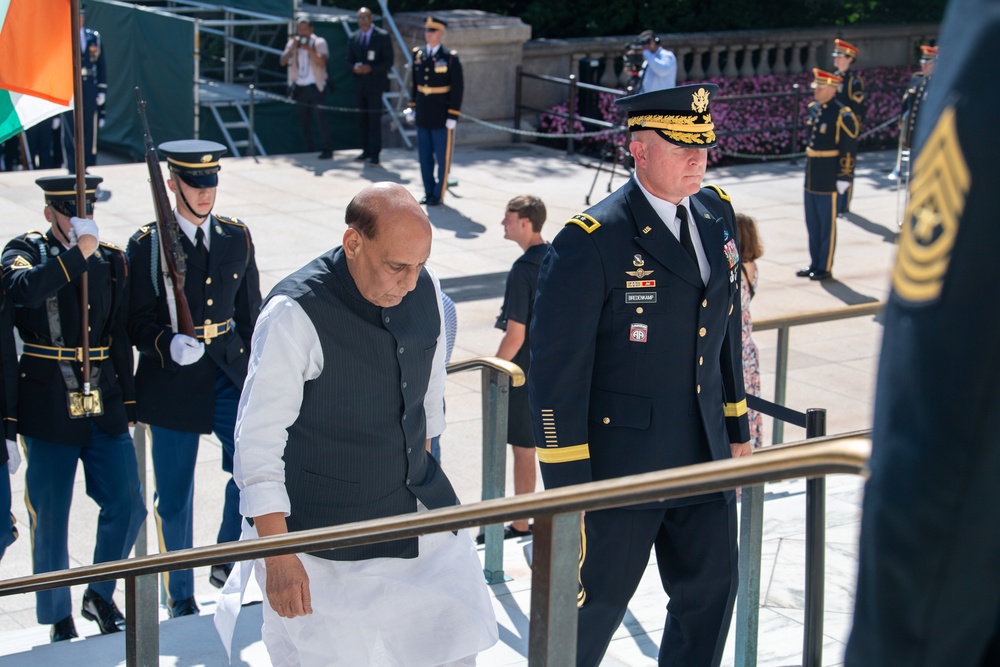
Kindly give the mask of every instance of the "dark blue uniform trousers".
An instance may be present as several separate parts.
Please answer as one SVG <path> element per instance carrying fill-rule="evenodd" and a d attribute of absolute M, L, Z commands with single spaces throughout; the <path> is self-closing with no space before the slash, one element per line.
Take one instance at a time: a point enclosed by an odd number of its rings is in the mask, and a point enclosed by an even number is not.
<path fill-rule="evenodd" d="M 160 427 L 150 426 L 156 491 L 154 495 L 154 511 L 159 532 L 161 551 L 172 551 L 191 548 L 193 544 L 193 517 L 194 477 L 200 434 L 177 431 Z M 241 533 L 241 517 L 239 511 L 239 490 L 232 478 L 235 424 L 240 391 L 220 369 L 216 383 L 213 430 L 223 447 L 222 467 L 230 476 L 226 486 L 222 520 L 217 539 L 219 543 L 238 540 Z M 171 600 L 183 600 L 194 596 L 193 571 L 189 569 L 163 573 L 167 589 Z"/>
<path fill-rule="evenodd" d="M 814 271 L 832 271 L 833 259 L 836 241 L 837 193 L 813 193 L 806 191 L 804 195 L 805 215 L 810 257 L 810 268 Z"/>
<path fill-rule="evenodd" d="M 448 132 L 447 128 L 431 129 L 417 127 L 418 151 L 421 173 L 425 195 L 429 199 L 440 199 L 443 191 L 448 185 L 444 183 L 447 154 Z M 435 161 L 437 169 L 437 174 L 435 179 Z"/>
<path fill-rule="evenodd" d="M 90 447 L 78 447 L 48 442 L 35 438 L 25 437 L 27 455 L 26 494 L 32 540 L 33 570 L 35 574 L 69 568 L 68 541 L 69 514 L 78 460 L 83 463 L 87 495 L 97 503 L 100 509 L 93 563 L 127 559 L 146 514 L 133 444 L 128 432 L 112 437 L 92 423 Z M 72 602 L 69 588 L 36 592 L 36 614 L 40 624 L 54 624 L 72 614 Z M 116 584 L 115 580 L 91 584 L 90 588 L 107 600 L 111 601 Z"/>
<path fill-rule="evenodd" d="M 648 564 L 651 547 L 655 547 L 658 567 L 664 590 L 669 596 L 666 621 L 659 652 L 659 665 L 707 666 L 720 664 L 738 587 L 737 526 L 735 503 L 719 500 L 665 509 L 612 509 L 587 512 L 580 572 L 581 592 L 577 639 L 577 666 L 599 666 L 614 632 L 623 620 L 628 605 Z"/>
<path fill-rule="evenodd" d="M 0 559 L 2 559 L 7 547 L 15 541 L 17 534 L 14 524 L 14 519 L 11 513 L 11 495 L 10 476 L 6 466 L 0 466 Z"/>

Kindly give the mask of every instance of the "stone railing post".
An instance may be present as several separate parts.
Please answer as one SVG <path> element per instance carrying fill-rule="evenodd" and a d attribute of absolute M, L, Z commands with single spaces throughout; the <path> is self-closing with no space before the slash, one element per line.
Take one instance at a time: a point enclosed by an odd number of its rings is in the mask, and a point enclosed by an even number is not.
<path fill-rule="evenodd" d="M 770 64 L 770 54 L 773 49 L 775 49 L 775 44 L 771 43 L 766 43 L 761 45 L 759 62 L 756 73 L 759 76 L 766 76 L 771 74 L 772 72 Z M 783 55 L 781 49 L 777 49 L 775 51 L 776 65 L 779 57 Z"/>
<path fill-rule="evenodd" d="M 814 68 L 819 67 L 818 51 L 824 47 L 827 42 L 825 41 L 810 41 L 807 47 L 808 48 L 807 59 L 805 66 L 805 71 L 810 72 Z"/>
<path fill-rule="evenodd" d="M 754 53 L 758 49 L 753 45 L 746 45 L 743 50 L 743 62 L 739 72 L 740 77 L 753 77 L 755 73 L 753 65 L 753 57 Z M 766 52 L 761 49 L 760 54 L 761 62 L 766 61 Z"/>
<path fill-rule="evenodd" d="M 706 74 L 708 78 L 718 77 L 722 75 L 719 65 L 719 54 L 728 48 L 728 47 L 720 45 L 711 46 L 711 52 L 709 65 Z"/>
<path fill-rule="evenodd" d="M 693 49 L 693 54 L 692 67 L 689 72 L 687 80 L 700 81 L 706 78 L 706 71 L 704 68 L 703 60 L 704 50 Z M 711 56 L 716 59 L 716 71 L 718 70 L 717 63 L 717 55 Z"/>
<path fill-rule="evenodd" d="M 776 46 L 775 55 L 775 61 L 772 73 L 776 75 L 783 75 L 788 73 L 788 67 L 786 63 L 786 53 L 789 49 L 790 45 L 786 42 L 778 42 Z M 794 49 L 792 53 L 794 56 Z"/>
<path fill-rule="evenodd" d="M 687 54 L 692 52 L 691 47 L 679 47 L 675 52 L 677 63 L 677 77 L 676 81 L 679 86 L 683 82 L 690 80 L 688 73 L 685 68 L 685 62 Z M 696 54 L 693 60 L 700 61 L 700 57 Z"/>
<path fill-rule="evenodd" d="M 728 78 L 735 78 L 739 76 L 739 71 L 736 65 L 737 55 L 743 48 L 740 44 L 733 44 L 722 48 L 727 48 L 726 63 L 725 69 L 723 75 Z"/>

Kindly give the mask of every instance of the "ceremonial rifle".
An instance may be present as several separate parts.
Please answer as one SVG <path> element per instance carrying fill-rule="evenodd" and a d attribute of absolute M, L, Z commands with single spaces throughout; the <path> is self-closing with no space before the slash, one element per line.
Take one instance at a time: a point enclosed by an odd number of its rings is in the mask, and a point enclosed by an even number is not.
<path fill-rule="evenodd" d="M 140 89 L 136 86 L 135 95 L 144 133 L 145 159 L 148 169 L 154 205 L 159 252 L 159 263 L 166 291 L 166 298 L 172 331 L 192 337 L 196 337 L 195 329 L 188 302 L 184 289 L 186 277 L 186 254 L 181 244 L 180 237 L 181 233 L 171 208 L 157 155 L 150 132 L 145 112 L 145 104 Z"/>

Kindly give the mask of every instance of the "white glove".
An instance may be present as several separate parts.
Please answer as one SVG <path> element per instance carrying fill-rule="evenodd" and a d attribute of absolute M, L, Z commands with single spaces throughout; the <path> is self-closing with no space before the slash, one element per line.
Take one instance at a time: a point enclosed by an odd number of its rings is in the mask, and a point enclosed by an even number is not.
<path fill-rule="evenodd" d="M 173 338 L 170 345 L 170 354 L 174 362 L 181 366 L 185 366 L 195 363 L 203 356 L 205 349 L 204 343 L 194 338 L 181 334 L 176 334 Z"/>
<path fill-rule="evenodd" d="M 57 116 L 52 119 L 52 128 L 53 130 L 57 130 L 59 129 L 61 124 L 61 120 L 59 116 Z"/>
<path fill-rule="evenodd" d="M 96 106 L 104 106 L 106 99 L 106 94 L 103 92 L 98 92 L 96 96 Z"/>
<path fill-rule="evenodd" d="M 106 123 L 106 119 L 101 117 L 98 121 L 98 127 L 99 129 L 103 129 Z"/>
<path fill-rule="evenodd" d="M 446 121 L 446 128 L 449 130 L 453 130 L 456 128 L 457 124 L 457 120 L 448 118 Z"/>
<path fill-rule="evenodd" d="M 129 433 L 130 439 L 134 441 L 136 428 L 134 425 L 130 425 L 127 427 Z"/>
<path fill-rule="evenodd" d="M 8 466 L 9 474 L 14 475 L 18 469 L 22 460 L 20 452 L 16 442 L 11 440 L 6 440 L 6 445 L 9 459 L 8 462 Z"/>
<path fill-rule="evenodd" d="M 838 193 L 842 195 L 847 191 L 851 184 L 849 181 L 843 181 L 839 180 L 835 182 Z"/>
<path fill-rule="evenodd" d="M 99 230 L 97 224 L 92 218 L 70 217 L 71 231 L 71 240 L 76 241 L 84 235 L 91 235 L 99 242 Z"/>

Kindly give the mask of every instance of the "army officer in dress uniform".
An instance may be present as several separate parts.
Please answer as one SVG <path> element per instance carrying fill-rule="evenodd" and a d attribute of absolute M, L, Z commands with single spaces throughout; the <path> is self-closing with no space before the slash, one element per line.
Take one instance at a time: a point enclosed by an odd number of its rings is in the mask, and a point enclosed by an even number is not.
<path fill-rule="evenodd" d="M 834 39 L 834 50 L 832 54 L 835 70 L 835 74 L 841 78 L 841 83 L 837 88 L 835 100 L 850 108 L 857 119 L 859 127 L 863 124 L 865 113 L 865 87 L 864 82 L 858 71 L 852 68 L 859 53 L 858 47 L 841 39 Z M 847 190 L 838 194 L 838 214 L 842 215 L 848 212 L 853 193 L 851 184 Z"/>
<path fill-rule="evenodd" d="M 424 195 L 420 202 L 429 206 L 438 205 L 447 186 L 446 180 L 451 158 L 452 142 L 452 132 L 457 124 L 463 96 L 463 75 L 457 52 L 449 49 L 441 44 L 447 23 L 443 20 L 428 16 L 425 22 L 425 37 L 428 44 L 413 49 L 413 74 L 410 106 L 415 108 L 419 159 L 424 190 Z"/>
<path fill-rule="evenodd" d="M 45 219 L 52 225 L 47 233 L 29 232 L 10 241 L 3 252 L 3 280 L 8 306 L 16 306 L 15 322 L 24 345 L 19 367 L 17 424 L 26 446 L 26 501 L 31 523 L 33 570 L 35 574 L 69 568 L 68 544 L 69 514 L 78 461 L 83 463 L 87 494 L 100 506 L 94 563 L 127 558 L 145 516 L 136 459 L 128 427 L 136 419 L 133 374 L 133 353 L 126 334 L 129 276 L 125 255 L 119 248 L 98 242 L 98 228 L 91 216 L 100 177 L 86 176 L 87 212 L 77 212 L 75 176 L 51 176 L 36 180 L 45 193 Z M 36 592 L 37 622 L 51 625 L 52 642 L 76 637 L 69 588 Z M 124 630 L 124 617 L 113 602 L 114 580 L 90 584 L 84 593 L 82 616 L 98 622 L 102 634 Z M 90 388 L 84 387 L 80 282 L 84 273 L 88 276 Z"/>
<path fill-rule="evenodd" d="M 139 421 L 150 425 L 157 500 L 154 508 L 162 541 L 168 551 L 192 547 L 192 510 L 195 468 L 200 434 L 215 433 L 223 447 L 222 469 L 231 474 L 236 410 L 247 369 L 252 331 L 261 301 L 254 246 L 248 228 L 238 220 L 213 214 L 220 159 L 226 147 L 211 141 L 186 140 L 163 143 L 158 149 L 166 156 L 170 177 L 167 184 L 176 197 L 174 215 L 187 266 L 184 290 L 196 328 L 196 338 L 174 332 L 160 268 L 161 261 L 156 225 L 147 225 L 133 235 L 127 249 L 134 276 L 129 323 L 130 335 L 140 354 L 136 378 Z M 198 613 L 191 569 L 167 574 L 168 610 L 173 617 Z M 235 541 L 240 536 L 239 492 L 230 475 L 227 485 L 218 542 Z M 212 567 L 210 582 L 221 588 L 232 566 Z"/>
<path fill-rule="evenodd" d="M 634 177 L 602 202 L 569 220 L 554 240 L 541 267 L 531 331 L 530 400 L 537 452 L 546 489 L 751 454 L 741 360 L 740 265 L 733 208 L 726 193 L 715 186 L 702 187 L 708 148 L 717 145 L 709 104 L 719 87 L 711 84 L 695 84 L 622 98 L 615 103 L 629 114 L 630 148 L 636 164 Z M 581 555 L 577 665 L 598 665 L 622 618 L 655 546 L 661 578 L 670 598 L 659 658 L 661 665 L 719 665 L 737 591 L 736 511 L 733 492 L 586 513 Z"/>
<path fill-rule="evenodd" d="M 807 111 L 807 123 L 810 132 L 806 152 L 806 171 L 804 201 L 810 260 L 810 265 L 797 271 L 796 275 L 814 280 L 826 280 L 831 278 L 836 239 L 836 220 L 838 213 L 838 195 L 847 191 L 853 181 L 860 123 L 852 109 L 834 98 L 842 79 L 838 76 L 814 67 L 814 101 L 809 104 Z"/>

